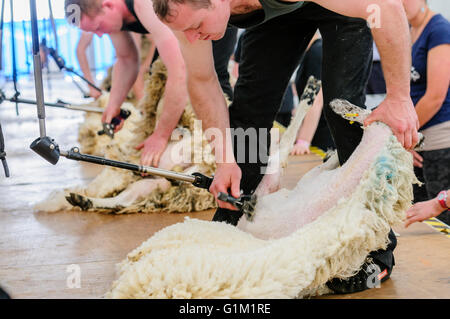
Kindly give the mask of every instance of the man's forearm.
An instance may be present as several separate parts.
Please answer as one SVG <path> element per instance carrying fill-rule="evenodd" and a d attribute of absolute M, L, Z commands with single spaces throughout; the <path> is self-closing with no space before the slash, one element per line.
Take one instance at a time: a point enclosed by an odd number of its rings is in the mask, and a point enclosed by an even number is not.
<path fill-rule="evenodd" d="M 368 21 L 374 13 L 373 8 L 376 9 L 375 14 L 379 13 L 378 21 L 371 26 L 372 33 L 380 54 L 387 87 L 387 93 L 389 97 L 395 97 L 400 99 L 409 98 L 410 86 L 411 51 L 411 44 L 407 18 L 401 0 L 306 0 L 314 2 L 330 10 L 346 16 L 361 18 Z M 291 0 L 295 2 L 299 0 Z"/>
<path fill-rule="evenodd" d="M 411 59 L 411 43 L 407 19 L 400 1 L 398 1 L 398 5 L 392 4 L 396 2 L 391 1 L 381 5 L 381 27 L 373 26 L 372 33 L 380 55 L 382 63 L 384 77 L 385 77 L 387 93 L 388 96 L 403 99 L 410 97 L 410 81 Z"/>
<path fill-rule="evenodd" d="M 112 76 L 112 84 L 110 96 L 109 101 L 109 105 L 113 105 L 114 107 L 119 108 L 125 100 L 137 77 L 138 71 L 138 63 L 133 59 L 118 58 L 114 66 Z"/>
<path fill-rule="evenodd" d="M 158 121 L 154 134 L 156 134 L 168 140 L 179 122 L 180 119 L 187 104 L 188 99 L 188 95 L 185 81 L 180 81 L 174 80 L 169 77 L 166 83 L 164 98 L 164 104 L 163 111 L 159 120 Z"/>
<path fill-rule="evenodd" d="M 235 162 L 234 157 L 229 128 L 230 126 L 228 109 L 220 86 L 216 78 L 211 78 L 204 81 L 196 81 L 192 79 L 188 81 L 188 86 L 191 102 L 198 117 L 202 122 L 203 131 L 210 129 L 214 139 L 211 141 L 212 136 L 208 136 L 211 142 L 213 142 L 214 150 L 217 164 Z"/>
<path fill-rule="evenodd" d="M 92 83 L 94 83 L 94 82 L 86 54 L 81 50 L 77 50 L 77 57 L 80 68 L 85 78 Z"/>
<path fill-rule="evenodd" d="M 91 83 L 95 83 L 94 82 L 89 65 L 88 59 L 86 53 L 87 48 L 88 48 L 91 43 L 93 38 L 93 34 L 84 32 L 82 32 L 82 33 L 79 40 L 77 45 L 76 52 L 77 57 L 80 67 L 85 78 L 89 80 Z"/>

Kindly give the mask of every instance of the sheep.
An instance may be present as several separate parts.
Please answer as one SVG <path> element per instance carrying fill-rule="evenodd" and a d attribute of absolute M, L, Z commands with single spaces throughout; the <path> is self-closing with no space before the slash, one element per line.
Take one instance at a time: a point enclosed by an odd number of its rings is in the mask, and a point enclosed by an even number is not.
<path fill-rule="evenodd" d="M 109 298 L 299 298 L 331 293 L 324 283 L 333 278 L 348 278 L 361 268 L 369 252 L 385 248 L 389 242 L 388 235 L 391 227 L 402 222 L 412 200 L 412 184 L 418 182 L 414 174 L 412 155 L 402 147 L 388 126 L 378 121 L 365 128 L 362 140 L 348 161 L 340 167 L 336 152 L 329 160 L 308 172 L 292 190 L 282 189 L 276 191 L 279 177 L 272 178 L 266 175 L 256 191 L 259 196 L 253 221 L 247 221 L 245 214 L 239 221 L 237 227 L 225 223 L 204 221 L 186 218 L 184 222 L 169 226 L 159 231 L 127 255 L 126 259 L 119 264 L 117 278 L 105 296 Z M 275 165 L 284 165 L 287 157 L 285 147 L 293 132 L 284 134 L 280 143 L 280 153 L 275 152 L 268 161 Z"/>
<path fill-rule="evenodd" d="M 69 193 L 66 197 L 68 202 L 85 210 L 92 210 L 104 212 L 112 212 L 119 214 L 139 211 L 148 212 L 157 209 L 170 212 L 201 211 L 215 206 L 214 198 L 203 190 L 195 188 L 191 185 L 183 184 L 172 187 L 167 183 L 157 182 L 149 181 L 138 181 L 130 185 L 117 196 L 96 196 L 82 195 L 76 192 Z M 198 165 L 187 167 L 182 157 L 183 149 L 193 149 L 192 157 L 186 161 L 190 164 L 198 155 L 204 162 L 214 165 L 214 160 L 209 146 L 203 139 L 199 148 L 195 144 L 191 137 L 201 135 L 201 126 L 191 122 L 193 134 L 188 134 L 188 138 L 183 138 L 181 142 L 171 143 L 161 159 L 163 165 L 159 168 L 170 169 L 176 167 L 179 172 L 186 168 L 185 174 L 196 172 L 211 175 L 214 171 Z M 308 108 L 313 102 L 320 89 L 321 82 L 312 77 L 308 82 L 300 104 Z M 288 129 L 289 135 L 295 135 L 301 124 L 302 118 L 297 116 Z M 113 176 L 100 176 L 89 187 L 95 190 L 106 189 L 96 181 L 105 181 Z M 283 147 L 288 148 L 293 145 L 292 137 Z M 104 174 L 112 174 L 107 169 Z M 278 141 L 274 141 L 272 145 L 277 145 Z M 117 177 L 112 185 L 114 189 Z M 186 112 L 192 112 L 189 107 Z M 191 120 L 195 117 L 190 116 Z M 85 193 L 89 192 L 88 188 Z"/>
<path fill-rule="evenodd" d="M 114 213 L 153 212 L 159 211 L 178 212 L 188 212 L 217 207 L 214 198 L 207 190 L 197 189 L 192 185 L 168 185 L 168 183 L 148 178 L 146 182 L 141 181 L 143 177 L 132 172 L 116 168 L 105 167 L 99 175 L 85 187 L 80 187 L 54 192 L 44 201 L 35 205 L 35 210 L 54 211 L 73 208 L 77 206 L 85 210 Z M 159 59 L 153 63 L 151 77 L 146 80 L 146 94 L 136 108 L 128 104 L 124 106 L 131 111 L 131 117 L 126 120 L 123 128 L 115 136 L 113 140 L 106 136 L 98 136 L 97 132 L 101 127 L 100 115 L 94 113 L 86 117 L 90 119 L 80 129 L 81 152 L 105 157 L 111 159 L 139 164 L 140 152 L 134 148 L 149 136 L 153 132 L 161 110 L 167 73 L 165 66 Z M 207 174 L 212 174 L 215 169 L 214 157 L 208 144 L 196 122 L 196 118 L 192 107 L 188 105 L 180 119 L 179 130 L 184 131 L 185 135 L 196 135 L 194 129 L 200 130 L 200 148 L 202 152 L 202 163 L 196 163 L 198 171 Z M 173 151 L 194 143 L 192 139 L 184 138 L 180 141 L 171 141 L 160 161 L 160 168 L 171 170 L 183 171 L 189 167 L 185 162 L 185 158 L 175 156 Z M 128 196 L 126 205 L 93 205 L 90 198 L 98 199 L 115 196 L 131 186 L 133 190 L 140 185 L 150 185 L 153 181 L 156 186 L 147 189 L 153 191 L 148 194 L 144 193 L 132 199 Z M 191 145 L 193 157 L 198 150 L 198 145 Z M 101 105 L 105 105 L 105 100 L 101 100 Z M 186 134 L 187 130 L 194 134 Z M 174 196 L 173 202 L 169 199 Z M 138 185 L 132 185 L 139 181 Z M 126 197 L 124 193 L 121 198 Z"/>
<path fill-rule="evenodd" d="M 103 129 L 101 121 L 102 114 L 93 112 L 87 112 L 84 117 L 84 122 L 80 124 L 78 136 L 78 141 L 80 144 L 80 148 L 83 153 L 98 156 L 105 156 L 108 148 L 112 143 L 111 139 L 107 134 L 101 135 L 97 133 Z M 136 128 L 136 124 L 142 121 L 142 115 L 129 101 L 122 104 L 122 109 L 130 111 L 131 114 L 128 120 L 124 122 L 124 126 L 123 129 L 116 133 L 114 137 L 114 145 L 124 145 L 133 138 L 132 131 Z M 101 108 L 105 108 L 108 102 L 109 97 L 109 93 L 104 93 L 99 99 L 96 104 Z"/>

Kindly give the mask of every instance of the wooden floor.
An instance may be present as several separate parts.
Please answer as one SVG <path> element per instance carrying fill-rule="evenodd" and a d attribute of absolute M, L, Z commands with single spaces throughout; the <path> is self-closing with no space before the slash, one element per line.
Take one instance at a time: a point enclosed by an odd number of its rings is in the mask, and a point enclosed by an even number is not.
<path fill-rule="evenodd" d="M 139 245 L 157 231 L 169 225 L 182 221 L 185 216 L 208 220 L 212 217 L 212 211 L 187 214 L 138 214 L 117 216 L 65 211 L 54 213 L 33 212 L 31 205 L 47 196 L 51 191 L 86 182 L 99 171 L 99 167 L 78 163 L 62 158 L 56 166 L 52 166 L 29 150 L 29 145 L 38 135 L 35 108 L 21 105 L 19 117 L 15 115 L 14 105 L 4 102 L 0 107 L 0 118 L 5 134 L 9 164 L 12 177 L 6 180 L 0 171 L 0 285 L 15 298 L 101 298 L 115 278 L 115 265 L 124 259 L 127 253 Z M 425 224 L 413 224 L 407 231 L 402 227 L 394 230 L 399 234 L 397 248 L 395 252 L 396 266 L 390 279 L 380 287 L 356 294 L 325 296 L 321 298 L 450 298 L 450 239 Z M 76 145 L 77 126 L 82 120 L 82 112 L 48 109 L 48 135 L 54 138 L 63 150 Z M 291 157 L 283 183 L 284 187 L 293 187 L 301 176 L 311 168 L 321 163 L 321 159 L 315 155 Z M 81 288 L 69 288 L 68 281 L 73 273 L 72 265 L 80 268 Z M 66 97 L 76 99 L 76 93 L 70 88 L 58 92 Z"/>

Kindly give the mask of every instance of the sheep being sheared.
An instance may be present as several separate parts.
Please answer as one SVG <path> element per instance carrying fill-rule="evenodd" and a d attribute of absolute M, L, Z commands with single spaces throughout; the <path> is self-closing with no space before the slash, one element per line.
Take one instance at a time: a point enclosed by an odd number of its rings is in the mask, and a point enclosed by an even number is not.
<path fill-rule="evenodd" d="M 106 296 L 112 298 L 299 298 L 329 292 L 324 283 L 333 278 L 346 278 L 358 271 L 371 251 L 387 248 L 389 228 L 402 222 L 406 210 L 410 207 L 412 199 L 412 184 L 417 182 L 413 169 L 412 155 L 405 150 L 385 124 L 377 122 L 365 128 L 362 140 L 348 161 L 339 168 L 336 154 L 325 163 L 313 169 L 302 178 L 293 190 L 282 189 L 267 195 L 268 190 L 276 188 L 278 178 L 265 177 L 256 191 L 259 196 L 252 223 L 243 216 L 236 227 L 223 223 L 202 221 L 188 218 L 183 222 L 165 228 L 154 235 L 129 254 L 119 266 L 118 278 Z M 275 157 L 279 156 L 279 163 L 284 163 L 286 158 L 283 139 L 293 138 L 286 133 L 281 142 L 280 153 L 270 160 L 276 164 Z M 336 102 L 335 106 L 345 104 Z"/>
<path fill-rule="evenodd" d="M 101 120 L 102 114 L 94 112 L 87 112 L 84 117 L 84 121 L 80 124 L 78 136 L 78 141 L 80 144 L 80 148 L 82 153 L 98 156 L 105 156 L 106 150 L 112 141 L 110 137 L 105 134 L 101 136 L 97 133 L 103 129 Z M 136 126 L 142 119 L 141 113 L 134 107 L 132 103 L 124 102 L 122 106 L 122 109 L 130 111 L 131 115 L 124 123 L 123 129 L 116 133 L 114 137 L 116 145 L 121 145 L 125 144 L 133 138 L 133 132 L 136 128 Z M 104 93 L 96 102 L 97 106 L 104 109 L 108 103 L 109 97 L 109 93 Z"/>
<path fill-rule="evenodd" d="M 213 198 L 203 190 L 194 187 L 188 184 L 183 184 L 170 188 L 170 183 L 158 184 L 159 188 L 152 186 L 153 180 L 139 181 L 132 184 L 115 197 L 102 198 L 90 196 L 85 196 L 72 192 L 67 196 L 67 200 L 72 204 L 80 207 L 84 210 L 111 211 L 118 213 L 123 213 L 135 211 L 144 211 L 153 210 L 157 207 L 164 207 L 164 211 L 170 208 L 177 211 L 201 211 L 215 206 L 215 202 Z M 178 171 L 188 168 L 186 165 L 182 167 L 184 150 L 189 149 L 193 149 L 193 157 L 188 159 L 185 163 L 191 163 L 199 155 L 203 157 L 209 156 L 207 162 L 213 165 L 214 159 L 211 154 L 209 146 L 201 140 L 201 128 L 194 125 L 193 134 L 183 138 L 181 142 L 175 143 L 171 143 L 161 159 L 161 163 L 173 163 L 168 167 L 180 166 Z M 313 78 L 308 81 L 304 94 L 302 96 L 300 105 L 304 107 L 312 104 L 320 88 L 321 83 Z M 214 171 L 202 169 L 202 166 L 196 165 L 190 167 L 183 173 L 188 173 L 199 172 L 210 176 Z M 288 132 L 297 132 L 303 118 L 297 117 L 288 128 Z M 200 135 L 200 148 L 192 138 Z M 196 198 L 196 201 L 187 200 L 192 197 Z M 274 141 L 273 145 L 277 145 L 279 141 Z M 198 154 L 204 149 L 203 154 Z M 288 142 L 293 144 L 293 140 Z M 191 196 L 186 196 L 187 192 Z M 167 167 L 160 167 L 167 169 Z"/>
<path fill-rule="evenodd" d="M 148 177 L 129 184 L 120 194 L 114 197 L 102 198 L 85 196 L 75 193 L 71 193 L 67 196 L 67 200 L 75 206 L 79 206 L 84 210 L 92 210 L 104 212 L 126 213 L 138 211 L 142 212 L 151 211 L 158 209 L 165 211 L 176 211 L 180 212 L 187 211 L 201 211 L 215 206 L 215 201 L 213 196 L 203 189 L 194 188 L 192 185 L 184 184 L 172 186 L 171 182 L 163 178 L 154 178 Z M 194 143 L 189 133 L 177 142 L 170 142 L 160 160 L 159 168 L 181 172 L 185 174 L 191 174 L 195 172 L 211 175 L 214 172 L 204 164 L 196 165 L 191 165 L 193 158 L 186 159 L 186 149 L 189 154 Z M 213 157 L 209 150 L 209 162 L 214 165 Z M 196 198 L 195 202 L 192 198 Z"/>
<path fill-rule="evenodd" d="M 86 210 L 116 213 L 149 212 L 161 211 L 176 212 L 186 212 L 209 209 L 216 206 L 214 198 L 207 190 L 198 189 L 191 185 L 174 185 L 147 177 L 145 182 L 141 182 L 142 177 L 130 171 L 109 167 L 105 167 L 99 175 L 85 187 L 77 187 L 53 193 L 44 201 L 34 207 L 39 210 L 52 211 L 71 209 L 74 205 Z M 137 107 L 140 111 L 132 111 L 132 117 L 126 120 L 123 129 L 116 134 L 113 140 L 107 137 L 108 143 L 98 147 L 102 143 L 97 143 L 92 153 L 111 159 L 139 164 L 141 153 L 134 148 L 152 134 L 160 114 L 163 103 L 163 96 L 167 75 L 166 69 L 162 61 L 158 60 L 153 64 L 151 77 L 146 82 L 146 94 Z M 179 129 L 184 137 L 179 141 L 170 141 L 166 150 L 160 160 L 159 168 L 181 172 L 195 163 L 197 171 L 207 174 L 213 174 L 215 167 L 214 159 L 209 146 L 199 126 L 195 121 L 196 117 L 191 107 L 187 106 L 180 120 Z M 111 205 L 106 205 L 104 200 L 97 206 L 90 199 L 106 199 L 111 198 Z M 118 200 L 113 198 L 128 188 L 135 193 L 130 196 L 125 193 Z M 153 191 L 148 193 L 144 191 L 134 192 L 140 186 Z M 117 206 L 117 201 L 124 198 L 128 200 Z M 100 116 L 96 123 L 101 126 Z M 185 152 L 192 158 L 186 159 Z M 97 129 L 91 129 L 90 132 L 97 132 Z M 199 162 L 192 161 L 200 158 Z M 190 137 L 201 137 L 196 139 Z M 132 184 L 139 181 L 137 185 Z"/>

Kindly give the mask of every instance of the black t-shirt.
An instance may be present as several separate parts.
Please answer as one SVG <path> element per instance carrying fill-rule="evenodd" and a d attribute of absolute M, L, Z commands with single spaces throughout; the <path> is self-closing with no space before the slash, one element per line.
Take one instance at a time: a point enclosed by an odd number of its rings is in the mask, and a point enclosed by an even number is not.
<path fill-rule="evenodd" d="M 122 31 L 129 31 L 142 34 L 148 34 L 149 32 L 142 24 L 139 20 L 139 19 L 134 9 L 134 0 L 125 0 L 125 3 L 127 7 L 130 12 L 137 20 L 138 21 L 128 24 L 124 24 L 123 28 L 122 26 Z"/>

